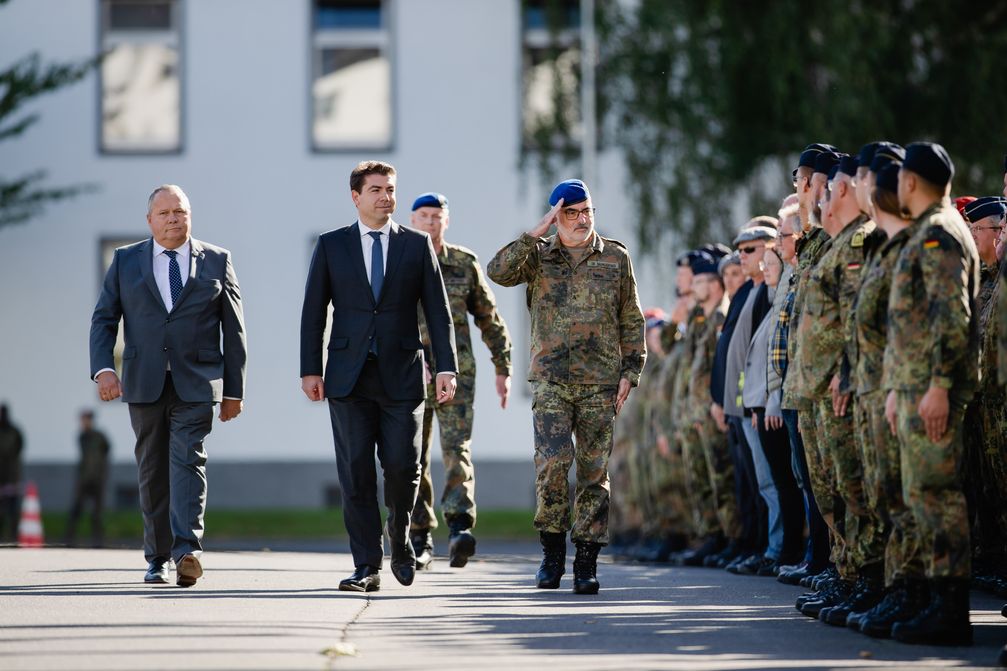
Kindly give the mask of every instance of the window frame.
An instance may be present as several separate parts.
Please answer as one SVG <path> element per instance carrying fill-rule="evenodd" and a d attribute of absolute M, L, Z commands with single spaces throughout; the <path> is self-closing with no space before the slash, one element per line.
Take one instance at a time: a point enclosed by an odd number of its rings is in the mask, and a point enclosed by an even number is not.
<path fill-rule="evenodd" d="M 316 30 L 314 18 L 315 0 L 306 0 L 308 6 L 307 17 L 307 81 L 305 86 L 307 123 L 306 130 L 309 150 L 312 154 L 325 155 L 369 152 L 379 155 L 391 154 L 395 151 L 398 137 L 398 73 L 396 53 L 396 43 L 395 0 L 380 0 L 382 28 L 332 28 Z M 314 131 L 315 109 L 314 84 L 321 72 L 321 50 L 327 48 L 375 48 L 389 61 L 389 109 L 390 121 L 388 141 L 382 145 L 361 143 L 320 144 L 316 139 Z"/>
<path fill-rule="evenodd" d="M 187 95 L 187 66 L 185 32 L 184 27 L 186 19 L 185 0 L 155 0 L 169 2 L 171 6 L 172 26 L 169 31 L 153 30 L 114 31 L 107 28 L 105 6 L 116 0 L 97 0 L 95 4 L 96 10 L 96 33 L 97 53 L 105 54 L 109 35 L 113 35 L 113 42 L 122 43 L 130 43 L 129 37 L 141 37 L 152 38 L 145 41 L 171 45 L 175 47 L 178 57 L 177 71 L 179 83 L 178 120 L 178 142 L 175 148 L 168 149 L 146 148 L 110 148 L 105 145 L 104 130 L 104 76 L 102 64 L 98 66 L 96 79 L 96 151 L 99 156 L 123 157 L 175 156 L 184 154 L 186 149 L 187 121 L 186 107 Z M 169 40 L 153 38 L 162 38 L 165 33 L 171 34 L 174 38 Z"/>

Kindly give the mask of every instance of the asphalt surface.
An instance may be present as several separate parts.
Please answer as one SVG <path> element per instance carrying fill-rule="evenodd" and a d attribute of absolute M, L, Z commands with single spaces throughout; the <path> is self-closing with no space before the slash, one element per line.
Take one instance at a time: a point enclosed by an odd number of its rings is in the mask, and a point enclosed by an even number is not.
<path fill-rule="evenodd" d="M 204 556 L 205 577 L 191 589 L 143 585 L 144 560 L 139 550 L 0 549 L 0 669 L 429 669 L 438 671 L 508 669 L 663 669 L 990 668 L 1007 638 L 1007 621 L 1000 616 L 1001 601 L 975 592 L 972 600 L 976 645 L 966 648 L 907 646 L 828 626 L 800 615 L 792 605 L 801 589 L 780 584 L 773 579 L 735 576 L 717 570 L 603 563 L 598 574 L 603 588 L 597 597 L 571 594 L 569 573 L 558 591 L 535 590 L 532 577 L 538 561 L 529 544 L 485 544 L 465 569 L 451 569 L 442 557 L 409 588 L 400 586 L 385 568 L 381 591 L 367 595 L 337 592 L 337 582 L 352 570 L 350 556 L 340 553 L 253 551 L 207 552 Z"/>

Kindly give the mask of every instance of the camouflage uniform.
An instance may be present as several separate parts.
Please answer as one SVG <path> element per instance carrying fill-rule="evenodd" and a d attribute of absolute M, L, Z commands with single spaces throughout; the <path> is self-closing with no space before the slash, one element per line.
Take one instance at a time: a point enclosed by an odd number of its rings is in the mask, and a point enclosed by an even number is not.
<path fill-rule="evenodd" d="M 571 528 L 568 477 L 571 464 L 576 460 L 576 497 L 571 538 L 577 542 L 608 543 L 609 484 L 607 466 L 612 447 L 616 392 L 621 378 L 627 379 L 632 386 L 638 386 L 645 359 L 644 322 L 628 250 L 620 243 L 594 233 L 587 247 L 572 254 L 560 243 L 558 234 L 542 239 L 525 234 L 499 251 L 487 267 L 490 278 L 504 286 L 527 285 L 527 302 L 531 315 L 531 351 L 529 377 L 533 390 L 537 507 L 534 526 L 540 531 L 559 533 Z"/>
<path fill-rule="evenodd" d="M 641 531 L 643 521 L 634 488 L 632 463 L 640 436 L 641 423 L 639 405 L 643 396 L 639 393 L 633 393 L 627 400 L 621 413 L 617 416 L 613 429 L 613 448 L 609 462 L 610 482 L 611 486 L 610 499 L 610 531 L 613 536 L 617 534 L 629 535 Z M 653 373 L 649 369 L 649 363 L 654 359 L 649 359 L 648 367 L 641 379 L 645 380 Z"/>
<path fill-rule="evenodd" d="M 497 375 L 511 375 L 510 354 L 511 344 L 506 325 L 496 309 L 494 296 L 483 275 L 475 253 L 461 246 L 443 243 L 438 259 L 454 323 L 458 361 L 457 390 L 452 401 L 438 405 L 433 380 L 427 385 L 423 424 L 421 457 L 422 471 L 417 500 L 410 520 L 413 531 L 437 528 L 430 468 L 433 416 L 437 416 L 445 474 L 445 485 L 441 500 L 442 512 L 448 522 L 457 518 L 468 527 L 476 524 L 475 483 L 471 452 L 475 375 L 475 364 L 468 319 L 470 312 L 481 332 L 483 341 L 490 351 Z M 430 362 L 430 342 L 421 310 L 420 316 L 421 338 Z"/>
<path fill-rule="evenodd" d="M 734 469 L 729 450 L 726 433 L 720 431 L 710 413 L 711 396 L 709 391 L 717 340 L 726 317 L 728 302 L 726 298 L 708 317 L 704 315 L 696 336 L 687 389 L 688 410 L 684 420 L 695 427 L 701 442 L 703 457 L 710 482 L 711 495 L 719 527 L 728 539 L 739 539 L 742 533 L 734 492 Z"/>
<path fill-rule="evenodd" d="M 884 553 L 886 585 L 905 578 L 923 578 L 924 574 L 915 522 L 903 498 L 899 446 L 897 439 L 891 433 L 885 415 L 886 392 L 881 388 L 883 360 L 887 337 L 887 309 L 894 265 L 900 251 L 909 238 L 909 229 L 903 229 L 885 243 L 870 259 L 864 273 L 855 309 L 854 337 L 857 351 L 853 376 L 856 394 L 854 414 L 864 473 L 864 487 L 873 527 L 880 529 L 881 538 L 887 537 Z"/>
<path fill-rule="evenodd" d="M 883 236 L 872 221 L 861 215 L 838 232 L 829 249 L 811 271 L 807 281 L 800 330 L 803 338 L 801 362 L 794 372 L 799 376 L 802 391 L 816 405 L 814 439 L 803 436 L 807 450 L 817 452 L 817 460 L 808 457 L 813 482 L 817 476 L 810 462 L 834 469 L 825 476 L 827 486 L 819 473 L 820 486 L 830 488 L 825 496 L 837 491 L 844 505 L 842 552 L 835 557 L 841 577 L 852 579 L 868 561 L 881 562 L 884 555 L 884 541 L 871 526 L 863 486 L 863 468 L 853 429 L 852 408 L 842 417 L 835 417 L 829 385 L 834 376 L 841 374 L 847 346 L 845 325 L 851 317 L 865 255 Z M 833 523 L 838 523 L 833 507 Z"/>
<path fill-rule="evenodd" d="M 925 572 L 928 578 L 969 578 L 970 558 L 968 516 L 959 472 L 962 455 L 961 437 L 963 409 L 978 388 L 978 320 L 975 309 L 979 278 L 979 262 L 975 245 L 959 214 L 946 201 L 929 206 L 910 226 L 910 237 L 896 259 L 888 308 L 888 340 L 884 357 L 883 389 L 896 391 L 897 429 L 901 459 L 903 494 L 918 527 Z M 947 430 L 938 442 L 928 438 L 916 407 L 930 385 L 948 389 L 949 411 Z"/>
<path fill-rule="evenodd" d="M 1000 386 L 1007 386 L 1007 263 L 1001 263 L 999 283 L 999 294 L 996 301 L 996 309 L 998 329 L 996 337 Z"/>
<path fill-rule="evenodd" d="M 690 380 L 698 343 L 706 329 L 706 318 L 702 307 L 697 305 L 689 314 L 683 344 L 683 354 L 673 381 L 672 392 L 673 404 L 671 418 L 675 431 L 676 441 L 681 447 L 683 470 L 691 514 L 696 533 L 701 538 L 722 531 L 717 515 L 717 505 L 712 484 L 712 478 L 704 452 L 701 433 L 694 427 L 692 407 L 689 394 Z M 710 389 L 708 379 L 706 389 Z"/>

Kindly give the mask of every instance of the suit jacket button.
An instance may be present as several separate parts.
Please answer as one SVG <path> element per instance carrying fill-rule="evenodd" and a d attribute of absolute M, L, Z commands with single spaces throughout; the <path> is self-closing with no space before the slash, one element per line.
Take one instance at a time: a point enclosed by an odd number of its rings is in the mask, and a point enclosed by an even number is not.
<path fill-rule="evenodd" d="M 373 312 L 373 314 L 377 315 L 379 311 L 376 308 Z"/>
<path fill-rule="evenodd" d="M 168 349 L 169 348 L 165 347 L 164 346 L 163 351 L 167 352 L 165 351 L 168 351 Z"/>

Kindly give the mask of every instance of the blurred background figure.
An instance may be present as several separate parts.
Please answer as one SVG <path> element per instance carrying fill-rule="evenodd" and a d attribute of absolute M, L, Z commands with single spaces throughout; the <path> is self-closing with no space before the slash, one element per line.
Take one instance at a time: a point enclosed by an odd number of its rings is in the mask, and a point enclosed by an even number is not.
<path fill-rule="evenodd" d="M 20 486 L 22 466 L 23 438 L 19 429 L 10 422 L 8 405 L 0 405 L 0 542 L 16 542 L 20 503 Z"/>
<path fill-rule="evenodd" d="M 74 502 L 68 518 L 65 541 L 68 546 L 75 546 L 77 524 L 86 502 L 90 500 L 92 507 L 91 527 L 92 547 L 101 547 L 103 543 L 103 511 L 104 495 L 109 469 L 110 444 L 104 433 L 93 427 L 94 415 L 92 411 L 86 410 L 80 413 L 80 432 L 78 438 L 80 453 Z"/>

